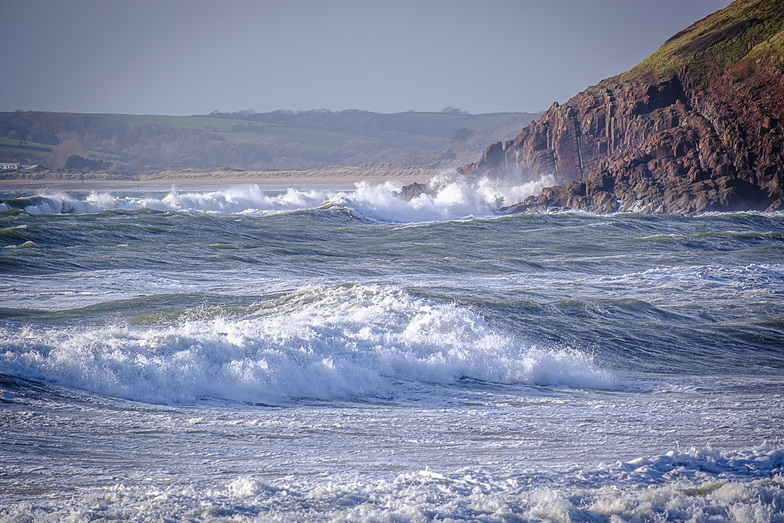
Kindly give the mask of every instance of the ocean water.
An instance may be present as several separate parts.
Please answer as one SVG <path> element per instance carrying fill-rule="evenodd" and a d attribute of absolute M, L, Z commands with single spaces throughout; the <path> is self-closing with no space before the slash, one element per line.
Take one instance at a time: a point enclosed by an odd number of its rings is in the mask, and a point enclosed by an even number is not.
<path fill-rule="evenodd" d="M 624 214 L 601 216 L 573 213 L 503 215 L 496 210 L 540 188 L 441 181 L 435 194 L 406 202 L 396 195 L 400 185 L 363 183 L 343 188 L 245 186 L 88 191 L 8 190 L 0 194 L 0 521 L 432 521 L 784 521 L 784 215 L 739 213 L 691 217 Z"/>

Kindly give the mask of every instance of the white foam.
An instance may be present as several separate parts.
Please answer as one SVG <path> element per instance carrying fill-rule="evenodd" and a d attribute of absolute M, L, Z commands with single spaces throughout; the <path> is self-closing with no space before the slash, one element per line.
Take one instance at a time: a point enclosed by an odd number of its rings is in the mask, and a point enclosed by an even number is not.
<path fill-rule="evenodd" d="M 12 520 L 28 519 L 30 514 L 46 514 L 53 520 L 84 519 L 93 516 L 118 520 L 132 512 L 142 519 L 164 519 L 175 514 L 197 519 L 221 518 L 236 521 L 278 520 L 287 521 L 410 521 L 444 520 L 514 521 L 523 520 L 564 522 L 579 521 L 732 521 L 754 523 L 784 522 L 784 478 L 774 467 L 758 477 L 725 478 L 718 474 L 687 467 L 684 471 L 697 473 L 697 477 L 672 477 L 653 483 L 623 481 L 614 472 L 595 480 L 586 469 L 542 478 L 512 473 L 491 474 L 467 470 L 444 474 L 430 470 L 404 472 L 391 479 L 363 476 L 353 473 L 322 475 L 292 474 L 283 478 L 255 477 L 253 473 L 239 475 L 214 488 L 204 488 L 197 484 L 156 486 L 144 481 L 129 485 L 121 483 L 71 490 L 60 496 L 43 496 L 0 510 L 0 515 Z M 733 463 L 734 453 L 720 454 L 727 463 Z M 769 451 L 757 450 L 752 452 L 763 456 Z"/>
<path fill-rule="evenodd" d="M 454 172 L 447 172 L 430 180 L 429 191 L 418 196 L 401 209 L 403 213 L 399 221 L 431 221 L 486 216 L 491 215 L 500 208 L 523 201 L 526 197 L 540 193 L 543 188 L 553 185 L 555 181 L 553 177 L 545 177 L 535 182 L 521 182 L 488 178 L 484 177 L 476 180 L 466 180 L 456 176 Z"/>
<path fill-rule="evenodd" d="M 327 399 L 395 395 L 395 383 L 453 384 L 464 378 L 498 383 L 595 388 L 613 388 L 614 379 L 595 365 L 589 356 L 576 351 L 532 347 L 486 323 L 482 318 L 462 307 L 415 298 L 402 291 L 378 286 L 342 286 L 334 288 L 308 287 L 270 303 L 264 303 L 244 317 L 218 317 L 188 320 L 176 325 L 144 328 L 125 325 L 42 329 L 29 326 L 0 329 L 0 372 L 63 384 L 111 396 L 162 403 L 192 402 L 204 398 L 267 403 L 284 402 L 299 398 Z"/>
<path fill-rule="evenodd" d="M 80 201 L 64 192 L 45 192 L 40 195 L 31 199 L 32 203 L 23 207 L 24 211 L 31 215 L 50 214 L 65 214 L 72 213 L 77 214 L 92 213 L 101 209 L 88 201 Z"/>
<path fill-rule="evenodd" d="M 657 482 L 671 478 L 694 477 L 704 473 L 747 476 L 767 476 L 773 471 L 784 472 L 784 449 L 768 442 L 758 447 L 741 451 L 723 452 L 713 449 L 698 449 L 694 448 L 684 451 L 670 451 L 663 455 L 647 458 L 642 457 L 623 463 L 618 463 L 612 470 L 618 469 L 618 474 L 627 479 L 645 482 Z"/>
<path fill-rule="evenodd" d="M 528 183 L 504 181 L 485 178 L 467 182 L 452 172 L 435 177 L 429 184 L 430 191 L 409 201 L 400 196 L 402 184 L 394 182 L 379 184 L 358 182 L 353 190 L 343 191 L 316 189 L 307 190 L 290 188 L 283 192 L 265 192 L 257 185 L 238 185 L 214 191 L 181 191 L 174 187 L 164 196 L 126 195 L 122 196 L 92 191 L 82 202 L 65 193 L 46 193 L 34 198 L 35 203 L 23 209 L 31 214 L 87 213 L 105 210 L 136 210 L 144 208 L 167 212 L 202 212 L 222 214 L 274 213 L 339 206 L 349 208 L 370 219 L 402 223 L 449 220 L 491 216 L 501 207 L 521 201 L 527 196 L 539 193 L 543 187 L 554 184 L 554 179 L 545 178 L 541 181 Z"/>
<path fill-rule="evenodd" d="M 211 192 L 190 192 L 182 193 L 174 189 L 162 199 L 159 205 L 149 200 L 145 201 L 145 206 L 154 208 L 158 206 L 158 210 L 228 213 L 232 214 L 254 212 L 288 211 L 314 207 L 323 203 L 328 194 L 322 191 L 303 191 L 290 188 L 285 193 L 274 195 L 266 195 L 258 185 L 233 186 L 227 189 Z"/>
<path fill-rule="evenodd" d="M 720 452 L 707 449 L 668 453 L 666 457 L 677 456 L 678 466 L 660 477 L 626 477 L 618 466 L 603 470 L 579 469 L 539 478 L 507 472 L 496 474 L 467 470 L 444 474 L 431 470 L 404 473 L 391 480 L 365 481 L 339 478 L 319 479 L 318 484 L 280 482 L 268 485 L 244 475 L 226 485 L 231 496 L 238 491 L 251 493 L 248 501 L 257 507 L 292 506 L 317 506 L 329 512 L 324 519 L 357 520 L 396 520 L 423 519 L 503 521 L 525 519 L 563 522 L 576 521 L 728 521 L 759 522 L 784 521 L 784 480 L 780 447 L 766 444 L 753 449 Z M 654 462 L 665 456 L 639 459 Z M 286 503 L 294 498 L 297 504 Z"/>

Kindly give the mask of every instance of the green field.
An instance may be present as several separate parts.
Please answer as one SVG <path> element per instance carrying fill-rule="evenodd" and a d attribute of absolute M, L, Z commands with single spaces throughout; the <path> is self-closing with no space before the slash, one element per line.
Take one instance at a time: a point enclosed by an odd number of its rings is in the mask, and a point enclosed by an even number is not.
<path fill-rule="evenodd" d="M 341 148 L 351 141 L 357 140 L 371 144 L 381 144 L 381 138 L 361 134 L 321 129 L 314 129 L 286 126 L 273 123 L 197 116 L 166 116 L 144 115 L 97 114 L 90 116 L 119 120 L 130 125 L 148 122 L 180 128 L 195 129 L 213 133 L 227 140 L 257 141 L 269 139 L 276 140 L 286 143 L 297 143 L 307 148 L 324 149 L 328 150 Z"/>
<path fill-rule="evenodd" d="M 204 130 L 213 133 L 227 140 L 255 141 L 269 139 L 278 140 L 285 143 L 298 143 L 304 147 L 322 149 L 340 149 L 350 142 L 360 142 L 369 145 L 382 145 L 384 141 L 390 139 L 373 133 L 324 128 L 316 128 L 300 125 L 287 125 L 256 120 L 236 119 L 220 117 L 198 116 L 125 115 L 121 114 L 96 114 L 91 116 L 117 120 L 130 125 L 148 122 L 179 128 Z M 470 129 L 479 129 L 496 125 L 510 119 L 513 113 L 498 113 L 477 115 L 421 112 L 411 112 L 383 115 L 379 115 L 380 119 L 390 120 L 407 130 L 397 131 L 398 139 L 414 139 L 433 146 L 451 137 L 457 129 L 464 127 Z M 415 131 L 420 127 L 444 130 L 437 133 L 425 133 Z"/>
<path fill-rule="evenodd" d="M 56 148 L 53 145 L 14 139 L 0 137 L 0 151 L 16 153 L 17 154 L 49 154 Z M 94 157 L 117 160 L 121 159 L 120 155 L 97 151 L 88 150 L 87 154 Z"/>
<path fill-rule="evenodd" d="M 228 131 L 234 126 L 249 123 L 244 120 L 236 120 L 219 118 L 215 118 L 204 116 L 181 116 L 147 115 L 109 114 L 90 114 L 86 116 L 106 118 L 118 120 L 131 125 L 140 123 L 149 122 L 176 127 L 214 131 Z M 277 126 L 274 124 L 268 124 L 257 122 L 253 122 L 259 125 L 264 125 L 272 127 Z"/>
<path fill-rule="evenodd" d="M 509 139 L 536 116 L 522 113 L 503 113 L 472 115 L 460 112 L 414 112 L 387 114 L 353 110 L 341 111 L 277 111 L 270 113 L 215 113 L 205 116 L 189 116 L 26 112 L 0 113 L 0 161 L 37 164 L 58 169 L 65 160 L 54 144 L 77 139 L 90 159 L 107 161 L 107 169 L 124 174 L 175 168 L 292 169 L 310 168 L 335 164 L 366 164 L 377 161 L 397 163 L 401 165 L 432 165 L 444 159 L 466 158 L 466 138 L 477 132 L 470 158 L 479 155 L 488 142 Z"/>
<path fill-rule="evenodd" d="M 36 153 L 50 153 L 54 146 L 48 144 L 44 144 L 33 142 L 29 142 L 17 139 L 13 139 L 0 137 L 0 151 L 6 151 L 19 154 Z"/>

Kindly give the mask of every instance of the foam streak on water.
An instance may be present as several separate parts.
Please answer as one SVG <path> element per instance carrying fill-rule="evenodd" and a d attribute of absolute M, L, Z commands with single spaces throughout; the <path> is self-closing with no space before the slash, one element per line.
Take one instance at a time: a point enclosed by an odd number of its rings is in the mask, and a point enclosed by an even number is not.
<path fill-rule="evenodd" d="M 405 202 L 396 184 L 360 184 L 350 190 L 298 189 L 276 191 L 253 185 L 201 190 L 0 193 L 0 521 L 132 520 L 323 521 L 784 521 L 784 216 L 755 213 L 717 214 L 698 217 L 564 214 L 503 216 L 497 210 L 540 189 L 526 184 L 467 183 L 446 177 L 434 181 L 430 193 Z"/>
<path fill-rule="evenodd" d="M 222 317 L 187 320 L 165 327 L 112 326 L 33 329 L 28 326 L 0 330 L 0 343 L 8 349 L 0 359 L 8 372 L 117 397 L 154 402 L 193 402 L 204 397 L 269 404 L 298 398 L 331 399 L 378 397 L 393 394 L 392 383 L 399 381 L 433 384 L 453 384 L 462 378 L 508 384 L 564 385 L 605 388 L 614 386 L 612 378 L 594 365 L 584 354 L 566 350 L 541 350 L 490 328 L 480 317 L 452 304 L 440 305 L 379 287 L 346 286 L 335 289 L 312 287 L 256 306 L 239 318 Z"/>
<path fill-rule="evenodd" d="M 515 203 L 553 183 L 549 177 L 540 182 L 521 183 L 517 185 L 484 179 L 471 183 L 456 181 L 453 176 L 442 175 L 431 182 L 432 192 L 421 195 L 409 202 L 399 197 L 402 184 L 391 182 L 380 184 L 358 182 L 353 190 L 346 191 L 291 188 L 285 191 L 265 191 L 257 185 L 240 185 L 208 192 L 180 190 L 174 185 L 168 193 L 143 195 L 127 193 L 117 195 L 96 191 L 75 197 L 64 192 L 46 191 L 32 197 L 3 198 L 0 202 L 0 210 L 19 208 L 30 214 L 91 213 L 108 210 L 131 210 L 148 209 L 165 212 L 195 212 L 249 214 L 293 211 L 328 206 L 347 206 L 359 213 L 381 220 L 403 222 L 440 220 L 489 215 L 502 206 Z"/>

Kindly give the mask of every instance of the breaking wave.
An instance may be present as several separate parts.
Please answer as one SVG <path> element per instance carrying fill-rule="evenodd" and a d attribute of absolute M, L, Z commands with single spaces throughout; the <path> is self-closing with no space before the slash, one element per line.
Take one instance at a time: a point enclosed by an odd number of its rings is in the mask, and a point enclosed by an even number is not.
<path fill-rule="evenodd" d="M 394 397 L 397 391 L 406 389 L 405 383 L 454 386 L 465 379 L 496 383 L 589 388 L 613 388 L 614 378 L 594 364 L 590 356 L 571 350 L 550 350 L 527 345 L 486 323 L 482 318 L 461 306 L 439 304 L 412 296 L 400 290 L 376 286 L 347 285 L 335 287 L 309 287 L 250 308 L 239 317 L 216 316 L 184 320 L 174 325 L 139 326 L 119 325 L 38 329 L 27 326 L 0 327 L 0 373 L 74 387 L 110 396 L 156 403 L 187 403 L 207 399 L 273 404 L 300 399 L 356 399 Z"/>
<path fill-rule="evenodd" d="M 462 180 L 452 174 L 445 173 L 431 180 L 428 191 L 410 200 L 400 197 L 402 184 L 394 182 L 379 184 L 360 182 L 351 190 L 298 189 L 290 188 L 284 191 L 266 191 L 257 185 L 238 185 L 214 191 L 182 191 L 174 187 L 166 194 L 117 194 L 97 192 L 77 196 L 64 192 L 44 192 L 37 195 L 0 200 L 0 210 L 20 209 L 32 215 L 49 214 L 76 214 L 115 210 L 131 211 L 145 209 L 167 212 L 230 214 L 264 214 L 322 208 L 336 205 L 349 208 L 367 218 L 390 222 L 415 222 L 448 220 L 490 216 L 504 206 L 516 203 L 554 183 L 553 179 L 545 179 L 539 182 L 513 183 L 485 178 L 473 181 Z"/>

